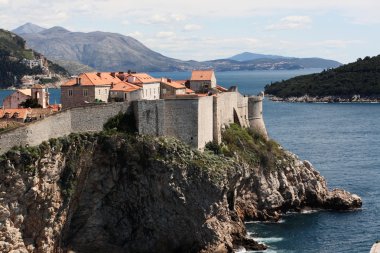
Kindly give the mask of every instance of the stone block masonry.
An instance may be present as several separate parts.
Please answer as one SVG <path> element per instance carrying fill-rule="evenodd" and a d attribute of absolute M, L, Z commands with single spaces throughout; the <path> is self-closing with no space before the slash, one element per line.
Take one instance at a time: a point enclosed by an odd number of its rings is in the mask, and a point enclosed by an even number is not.
<path fill-rule="evenodd" d="M 108 119 L 116 115 L 120 112 L 126 112 L 131 109 L 130 104 L 124 103 L 108 103 L 110 104 L 93 105 L 84 107 L 80 107 L 67 110 L 52 115 L 42 120 L 31 123 L 25 126 L 7 131 L 0 134 L 0 155 L 8 151 L 15 146 L 34 146 L 39 144 L 52 138 L 62 137 L 71 133 L 90 132 L 95 132 L 102 131 L 104 123 L 106 123 Z"/>
<path fill-rule="evenodd" d="M 173 136 L 195 148 L 202 149 L 206 143 L 213 140 L 213 97 L 203 97 L 199 98 L 195 98 L 181 98 L 161 100 L 143 100 L 134 102 L 134 110 L 138 129 L 140 134 L 147 134 L 157 136 Z"/>

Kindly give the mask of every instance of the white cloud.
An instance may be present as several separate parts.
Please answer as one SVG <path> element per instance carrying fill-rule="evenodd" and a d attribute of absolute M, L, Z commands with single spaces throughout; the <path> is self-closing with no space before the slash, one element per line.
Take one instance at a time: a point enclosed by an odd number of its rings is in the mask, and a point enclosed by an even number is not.
<path fill-rule="evenodd" d="M 141 32 L 137 31 L 134 31 L 136 32 L 128 33 L 127 35 L 136 39 L 140 39 L 143 38 L 143 34 Z"/>
<path fill-rule="evenodd" d="M 139 19 L 139 23 L 142 24 L 148 25 L 155 24 L 167 24 L 173 22 L 179 22 L 184 20 L 187 18 L 183 15 L 177 14 L 154 14 L 151 16 L 148 15 Z"/>
<path fill-rule="evenodd" d="M 130 21 L 128 20 L 123 20 L 121 23 L 124 25 L 128 26 L 129 24 L 130 26 Z"/>
<path fill-rule="evenodd" d="M 202 26 L 201 25 L 193 24 L 188 24 L 184 26 L 183 30 L 186 31 L 191 32 L 189 31 L 194 31 L 201 30 L 202 28 Z"/>
<path fill-rule="evenodd" d="M 160 31 L 162 32 L 158 32 L 156 35 L 157 38 L 173 38 L 175 37 L 175 33 L 174 32 Z"/>
<path fill-rule="evenodd" d="M 311 27 L 312 19 L 308 16 L 288 16 L 283 18 L 277 23 L 273 24 L 266 27 L 267 30 L 295 30 L 309 28 Z"/>
<path fill-rule="evenodd" d="M 312 42 L 311 45 L 321 47 L 335 49 L 347 48 L 349 46 L 353 44 L 363 44 L 364 42 L 365 41 L 357 40 L 326 40 L 322 41 Z"/>

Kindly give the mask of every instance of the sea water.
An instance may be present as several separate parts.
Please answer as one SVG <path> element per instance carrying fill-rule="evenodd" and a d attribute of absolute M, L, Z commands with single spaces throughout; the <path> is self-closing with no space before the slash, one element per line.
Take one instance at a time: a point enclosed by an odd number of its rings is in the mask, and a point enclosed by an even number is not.
<path fill-rule="evenodd" d="M 54 88 L 49 88 L 48 91 L 50 93 L 49 102 L 51 104 L 59 104 L 60 102 L 60 89 Z M 0 88 L 0 108 L 3 104 L 3 99 L 14 92 L 16 91 L 14 90 L 1 90 Z"/>
<path fill-rule="evenodd" d="M 380 239 L 380 104 L 331 104 L 283 103 L 264 100 L 264 118 L 269 135 L 287 149 L 295 153 L 302 159 L 309 160 L 327 181 L 329 188 L 343 188 L 362 197 L 363 207 L 360 211 L 340 212 L 331 212 L 325 211 L 300 214 L 287 214 L 279 223 L 270 223 L 250 222 L 246 224 L 250 236 L 268 245 L 267 253 L 300 253 L 305 252 L 318 253 L 351 253 L 368 252 L 375 241 Z M 215 73 L 219 84 L 226 87 L 237 84 L 241 93 L 248 94 L 256 94 L 263 90 L 264 86 L 269 83 L 299 75 L 321 71 L 317 69 L 287 71 L 260 71 L 226 72 Z M 172 72 L 168 73 L 150 73 L 157 77 L 165 76 L 175 79 L 188 79 L 190 74 L 186 72 Z M 51 98 L 50 102 L 59 101 L 59 90 L 51 91 Z M 6 91 L 0 91 L 0 102 L 2 97 Z"/>

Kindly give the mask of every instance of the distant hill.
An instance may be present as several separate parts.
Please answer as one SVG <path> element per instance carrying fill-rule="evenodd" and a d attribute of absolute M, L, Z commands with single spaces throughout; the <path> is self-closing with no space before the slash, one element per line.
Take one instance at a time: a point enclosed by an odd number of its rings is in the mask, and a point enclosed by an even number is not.
<path fill-rule="evenodd" d="M 0 29 L 0 88 L 6 88 L 15 84 L 25 75 L 31 75 L 42 74 L 42 68 L 38 67 L 31 69 L 21 62 L 23 59 L 32 60 L 42 55 L 30 49 L 26 48 L 24 39 L 15 34 L 5 30 Z M 61 67 L 49 61 L 48 62 L 48 66 L 51 72 L 63 75 L 68 75 L 67 71 Z"/>
<path fill-rule="evenodd" d="M 97 70 L 107 71 L 128 70 L 128 69 L 140 71 L 172 71 L 188 69 L 190 65 L 185 62 L 167 57 L 151 50 L 138 41 L 131 37 L 115 33 L 101 32 L 92 32 L 88 33 L 76 32 L 71 32 L 61 27 L 54 27 L 38 33 L 31 33 L 22 35 L 27 42 L 28 46 L 41 52 L 53 60 L 59 60 L 77 62 Z"/>
<path fill-rule="evenodd" d="M 265 92 L 272 95 L 283 98 L 294 97 L 300 97 L 306 95 L 316 97 L 327 96 L 350 97 L 357 95 L 368 97 L 380 97 L 380 55 L 375 57 L 366 57 L 363 59 L 359 59 L 355 62 L 333 69 L 323 71 L 322 73 L 300 76 L 284 81 L 274 83 L 265 87 Z"/>
<path fill-rule="evenodd" d="M 247 52 L 242 52 L 244 53 L 238 54 L 227 59 L 238 61 L 250 61 L 260 59 L 282 59 L 291 58 L 289 57 L 280 56 L 276 55 L 273 55 L 259 54 Z"/>
<path fill-rule="evenodd" d="M 61 65 L 67 62 L 77 62 L 81 65 L 63 65 L 69 68 L 71 73 L 80 72 L 80 70 L 73 67 L 76 66 L 83 70 L 88 67 L 96 70 L 107 71 L 133 70 L 136 71 L 189 71 L 195 69 L 213 68 L 217 71 L 238 70 L 284 69 L 319 68 L 339 67 L 340 63 L 332 61 L 320 59 L 317 65 L 315 59 L 310 61 L 303 59 L 281 57 L 268 55 L 263 58 L 250 59 L 249 61 L 243 61 L 232 59 L 221 59 L 217 60 L 200 62 L 196 61 L 184 61 L 167 57 L 148 48 L 140 42 L 131 37 L 115 33 L 103 32 L 91 32 L 87 33 L 79 32 L 73 32 L 61 27 L 54 27 L 31 33 L 29 32 L 20 34 L 27 42 L 28 46 L 42 53 L 54 61 L 59 61 Z M 33 30 L 20 27 L 13 31 L 22 30 L 32 31 Z M 255 54 L 258 58 L 261 55 Z M 30 23 L 27 27 L 31 27 Z"/>
<path fill-rule="evenodd" d="M 38 33 L 43 31 L 46 30 L 46 29 L 34 24 L 30 23 L 27 23 L 11 31 L 14 33 L 18 35 L 26 34 L 31 33 Z"/>

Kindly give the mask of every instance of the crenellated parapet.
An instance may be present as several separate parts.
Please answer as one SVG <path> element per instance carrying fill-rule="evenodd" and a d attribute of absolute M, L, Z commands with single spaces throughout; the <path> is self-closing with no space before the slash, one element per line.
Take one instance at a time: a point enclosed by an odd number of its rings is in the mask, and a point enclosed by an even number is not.
<path fill-rule="evenodd" d="M 263 118 L 263 107 L 264 93 L 262 92 L 256 96 L 250 96 L 248 99 L 248 118 L 250 126 L 250 128 L 260 133 L 268 140 L 268 136 L 267 132 Z"/>

